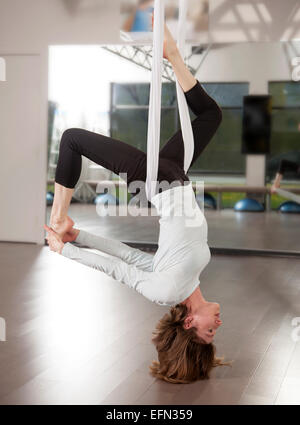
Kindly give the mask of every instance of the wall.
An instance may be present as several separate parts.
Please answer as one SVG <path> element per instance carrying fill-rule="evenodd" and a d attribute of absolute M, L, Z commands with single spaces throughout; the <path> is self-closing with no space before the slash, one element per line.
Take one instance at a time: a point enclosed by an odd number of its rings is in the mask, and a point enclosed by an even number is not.
<path fill-rule="evenodd" d="M 46 123 L 44 109 L 41 80 L 43 62 L 40 55 L 5 55 L 7 70 L 7 81 L 0 84 L 1 149 L 0 166 L 2 176 L 0 189 L 1 193 L 1 223 L 0 230 L 1 240 L 8 241 L 29 241 L 38 235 L 37 229 L 43 226 L 43 222 L 39 207 L 45 203 L 44 191 L 45 181 L 46 158 L 40 141 L 43 140 L 44 128 Z"/>
<path fill-rule="evenodd" d="M 0 0 L 0 55 L 7 60 L 7 82 L 0 82 L 1 164 L 1 173 L 5 178 L 0 186 L 1 212 L 0 241 L 14 241 L 44 243 L 44 234 L 43 225 L 46 215 L 45 197 L 46 193 L 47 118 L 48 78 L 48 46 L 52 44 L 102 44 L 119 42 L 118 1 L 86 0 L 87 9 L 80 9 L 80 2 L 72 0 Z"/>
<path fill-rule="evenodd" d="M 300 4 L 298 0 L 210 0 L 209 4 L 210 10 L 210 32 L 209 37 L 211 42 L 249 42 L 284 41 L 296 39 L 300 39 Z"/>
<path fill-rule="evenodd" d="M 77 1 L 71 0 L 0 0 L 0 53 L 10 53 L 14 52 L 23 53 L 38 53 L 50 44 L 87 44 L 110 43 L 117 43 L 119 39 L 118 33 L 119 27 L 119 20 L 115 17 L 119 17 L 119 0 L 109 1 L 96 0 L 90 3 L 90 6 L 85 9 L 72 10 L 72 3 L 76 5 Z"/>

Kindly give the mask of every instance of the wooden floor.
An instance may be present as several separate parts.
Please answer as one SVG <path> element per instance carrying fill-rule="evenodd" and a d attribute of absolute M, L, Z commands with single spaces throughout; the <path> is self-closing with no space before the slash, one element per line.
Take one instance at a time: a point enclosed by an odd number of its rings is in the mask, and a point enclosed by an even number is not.
<path fill-rule="evenodd" d="M 30 244 L 0 243 L 0 316 L 5 318 L 7 327 L 7 342 L 0 342 L 0 404 L 224 404 L 300 404 L 300 343 L 293 340 L 292 333 L 296 329 L 291 320 L 300 316 L 300 261 L 289 258 L 214 256 L 201 276 L 201 288 L 206 299 L 220 303 L 223 323 L 216 336 L 217 353 L 234 362 L 232 366 L 215 369 L 210 380 L 187 385 L 175 385 L 156 380 L 148 374 L 148 364 L 157 356 L 150 339 L 151 332 L 159 318 L 166 312 L 167 308 L 152 304 L 134 291 L 114 281 L 97 271 L 51 252 L 48 248 Z M 83 207 L 75 219 L 79 224 L 114 238 L 132 234 L 133 223 L 116 218 L 89 219 Z M 135 233 L 141 240 L 148 239 L 150 230 L 140 219 L 135 219 Z M 153 222 L 153 240 L 157 229 L 156 218 L 150 218 Z"/>

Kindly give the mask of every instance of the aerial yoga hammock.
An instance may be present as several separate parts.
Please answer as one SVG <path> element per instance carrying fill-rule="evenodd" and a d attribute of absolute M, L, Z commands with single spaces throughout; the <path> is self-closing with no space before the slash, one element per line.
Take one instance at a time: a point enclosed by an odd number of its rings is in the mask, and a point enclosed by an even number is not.
<path fill-rule="evenodd" d="M 153 60 L 150 93 L 149 111 L 148 120 L 147 155 L 147 167 L 146 190 L 147 198 L 150 200 L 156 193 L 157 186 L 156 185 L 158 169 L 158 165 L 160 138 L 161 108 L 162 65 L 164 32 L 164 1 L 156 1 L 154 11 L 155 18 L 153 32 Z M 184 148 L 184 172 L 187 173 L 193 159 L 194 147 L 194 140 L 187 102 L 182 89 L 175 74 L 177 98 Z M 178 31 L 178 48 L 182 57 L 184 57 L 186 30 L 186 11 L 187 4 L 186 0 L 180 0 Z"/>
<path fill-rule="evenodd" d="M 183 332 L 183 340 L 188 337 L 191 345 L 196 340 L 198 350 L 210 350 L 204 359 L 209 359 L 209 365 L 195 365 L 193 369 L 194 376 L 185 377 L 185 382 L 207 376 L 211 367 L 216 364 L 213 347 L 211 343 L 217 329 L 221 324 L 219 313 L 219 304 L 205 301 L 199 287 L 199 275 L 212 258 L 207 242 L 207 222 L 195 199 L 194 191 L 187 175 L 188 170 L 210 141 L 220 124 L 222 116 L 219 106 L 206 92 L 186 67 L 180 55 L 184 48 L 184 37 L 186 6 L 185 0 L 180 0 L 180 10 L 178 40 L 178 49 L 166 26 L 164 40 L 164 0 L 155 0 L 154 11 L 153 64 L 150 94 L 147 149 L 147 154 L 123 142 L 85 130 L 76 128 L 66 130 L 62 136 L 55 179 L 55 196 L 50 220 L 51 230 L 47 225 L 49 247 L 64 256 L 98 270 L 129 286 L 151 301 L 161 305 L 170 305 L 173 319 L 167 323 L 174 326 L 172 331 Z M 145 184 L 147 197 L 156 208 L 160 217 L 160 231 L 157 251 L 154 256 L 115 240 L 106 239 L 72 227 L 74 223 L 67 215 L 68 206 L 75 186 L 80 176 L 82 155 L 118 174 L 127 173 L 127 183 L 142 179 Z M 160 130 L 160 114 L 162 63 L 163 52 L 167 52 L 166 57 L 171 63 L 175 73 L 181 128 L 159 152 Z M 74 241 L 80 245 L 96 249 L 110 255 L 109 257 L 94 253 L 74 245 Z M 159 193 L 157 185 L 162 182 L 168 182 L 168 188 Z M 192 123 L 189 116 L 188 105 L 196 116 Z M 177 382 L 183 382 L 179 370 L 172 376 L 177 375 Z M 166 379 L 167 373 L 158 372 Z M 154 368 L 158 375 L 157 364 Z M 158 331 L 157 338 L 162 335 Z M 195 363 L 195 359 L 188 359 Z"/>

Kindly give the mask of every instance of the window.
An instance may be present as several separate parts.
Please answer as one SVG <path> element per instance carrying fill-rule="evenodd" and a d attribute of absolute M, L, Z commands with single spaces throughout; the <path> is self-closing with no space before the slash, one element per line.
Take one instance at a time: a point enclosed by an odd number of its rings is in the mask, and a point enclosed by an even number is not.
<path fill-rule="evenodd" d="M 281 158 L 284 158 L 300 162 L 300 84 L 292 81 L 286 82 L 269 82 L 269 92 L 272 96 L 272 121 L 271 144 L 271 152 L 267 159 L 267 178 L 272 179 L 277 170 Z M 291 178 L 296 177 L 291 173 L 286 173 L 285 178 Z"/>
<path fill-rule="evenodd" d="M 215 99 L 222 109 L 223 115 L 222 123 L 208 146 L 191 168 L 189 173 L 212 173 L 245 174 L 245 156 L 241 154 L 241 141 L 243 96 L 249 94 L 248 83 L 207 83 L 202 85 L 207 92 Z M 149 93 L 150 84 L 126 84 L 112 83 L 111 90 L 111 136 L 124 141 L 146 152 Z M 179 122 L 176 93 L 176 87 L 174 83 L 164 83 L 162 89 L 161 147 L 179 128 Z M 195 115 L 191 114 L 192 120 Z"/>
<path fill-rule="evenodd" d="M 194 172 L 208 172 L 216 174 L 245 174 L 245 155 L 241 154 L 242 115 L 243 101 L 243 96 L 248 94 L 249 90 L 248 83 L 204 83 L 203 86 L 207 92 L 218 104 L 222 108 L 223 118 L 222 123 L 210 143 L 190 170 Z"/>
<path fill-rule="evenodd" d="M 150 85 L 146 83 L 130 84 L 112 83 L 111 88 L 111 104 L 110 127 L 111 137 L 121 140 L 146 152 L 149 101 Z M 162 86 L 162 103 L 161 126 L 161 146 L 178 130 L 178 113 L 176 95 L 176 88 L 174 83 L 164 83 Z"/>

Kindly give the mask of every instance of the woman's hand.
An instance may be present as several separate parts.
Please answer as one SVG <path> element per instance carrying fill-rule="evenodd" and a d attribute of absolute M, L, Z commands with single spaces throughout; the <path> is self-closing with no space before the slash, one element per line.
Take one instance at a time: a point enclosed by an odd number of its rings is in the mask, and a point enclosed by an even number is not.
<path fill-rule="evenodd" d="M 280 188 L 280 185 L 282 177 L 283 177 L 282 174 L 278 173 L 277 173 L 274 181 L 272 186 L 271 187 L 271 193 L 274 194 L 275 194 L 278 188 Z"/>
<path fill-rule="evenodd" d="M 48 236 L 46 237 L 46 241 L 47 239 L 51 251 L 57 252 L 57 253 L 61 254 L 64 244 L 60 236 L 52 229 L 49 226 L 45 225 L 44 226 L 45 230 L 48 232 Z"/>
<path fill-rule="evenodd" d="M 277 188 L 275 184 L 273 184 L 270 189 L 271 193 L 271 194 L 275 194 L 277 192 Z"/>
<path fill-rule="evenodd" d="M 53 230 L 63 239 L 64 235 L 72 229 L 74 225 L 74 221 L 68 216 L 61 218 L 50 217 L 50 225 Z"/>
<path fill-rule="evenodd" d="M 69 230 L 63 235 L 62 240 L 65 244 L 67 242 L 71 242 L 75 241 L 80 231 L 79 229 L 72 228 Z"/>

